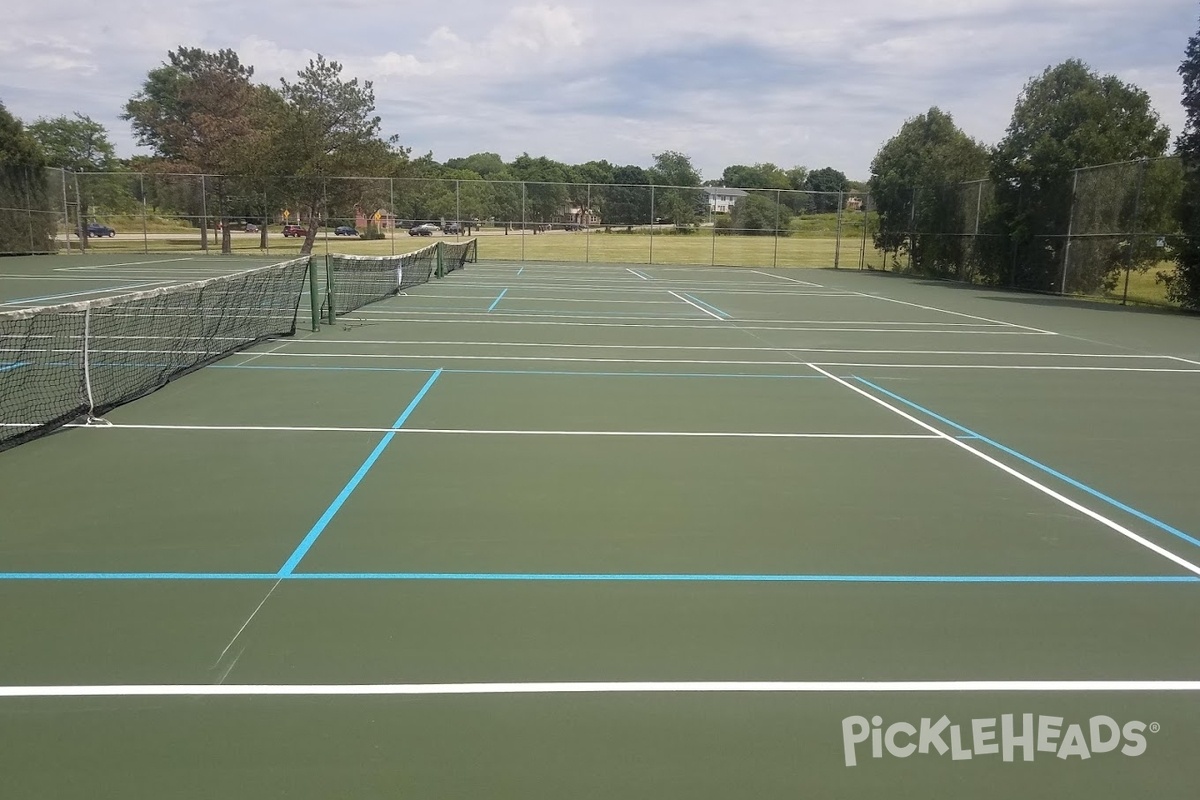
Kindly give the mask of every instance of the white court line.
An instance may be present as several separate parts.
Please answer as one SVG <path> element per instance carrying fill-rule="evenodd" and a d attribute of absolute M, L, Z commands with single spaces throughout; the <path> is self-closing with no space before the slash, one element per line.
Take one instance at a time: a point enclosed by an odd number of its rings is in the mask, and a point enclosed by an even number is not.
<path fill-rule="evenodd" d="M 955 437 L 946 433 L 873 394 L 811 363 L 814 370 L 862 396 L 975 456 L 1057 501 L 1085 515 L 1196 575 L 1200 575 L 1200 567 L 1122 526 L 1116 522 L 1078 503 Z"/>
<path fill-rule="evenodd" d="M 94 289 L 48 295 L 42 297 L 14 300 L 0 303 L 0 307 L 47 305 L 47 301 L 54 301 L 89 295 L 119 292 L 127 290 L 143 288 L 176 282 L 176 278 L 160 279 L 121 286 L 113 286 L 99 287 Z"/>
<path fill-rule="evenodd" d="M 1175 357 L 1150 354 L 1115 354 L 1003 351 L 945 350 L 909 350 L 818 348 L 726 346 L 680 345 L 622 345 L 549 342 L 510 342 L 414 340 L 342 340 L 320 340 L 323 345 L 412 345 L 435 346 L 527 347 L 550 348 L 618 350 L 768 352 L 801 352 L 866 354 L 1034 357 L 1120 359 L 1165 359 L 1186 360 Z M 317 341 L 311 338 L 289 340 L 289 344 Z M 104 337 L 109 338 L 172 338 L 168 337 Z"/>
<path fill-rule="evenodd" d="M 441 316 L 491 316 L 502 315 L 540 318 L 591 319 L 695 320 L 699 319 L 671 315 L 663 317 L 624 316 L 620 315 L 600 316 L 592 314 L 558 313 L 534 310 L 527 311 L 517 310 L 506 312 L 486 312 L 427 309 L 377 309 L 360 309 L 356 313 L 397 317 L 408 317 L 416 315 Z M 998 324 L 923 321 L 917 322 L 865 320 L 779 319 L 744 319 L 745 323 L 762 323 L 806 325 L 876 325 L 940 327 L 1009 328 L 1014 326 Z M 684 300 L 688 304 L 722 321 L 727 320 L 708 311 L 700 306 Z M 526 300 L 538 301 L 544 298 L 520 298 Z M 662 303 L 676 308 L 675 303 Z"/>
<path fill-rule="evenodd" d="M 1200 369 L 1133 367 L 1112 367 L 1073 365 L 1009 365 L 987 364 L 930 364 L 872 363 L 815 362 L 826 367 L 917 369 L 956 369 L 1001 370 L 1060 371 L 1134 372 L 1153 373 L 1185 373 L 1200 374 Z"/>
<path fill-rule="evenodd" d="M 925 434 L 873 434 L 782 432 L 638 431 L 536 430 L 403 428 L 336 426 L 287 426 L 156 424 L 115 423 L 105 426 L 74 423 L 63 427 L 97 430 L 106 429 L 248 432 L 320 432 L 343 433 L 381 433 L 449 435 L 579 437 L 664 438 L 738 438 L 761 439 L 827 439 L 850 440 L 940 440 L 940 436 Z M 4 423 L 0 427 L 31 427 L 23 424 Z"/>
<path fill-rule="evenodd" d="M 118 267 L 137 266 L 148 264 L 172 263 L 195 260 L 191 257 L 176 258 L 130 262 L 122 262 L 114 264 L 106 264 L 55 268 L 55 271 L 78 271 L 85 270 L 106 269 Z"/>
<path fill-rule="evenodd" d="M 1014 327 L 1049 335 L 1058 335 L 1057 333 L 1029 326 L 1017 324 L 949 310 L 900 300 L 880 295 L 875 295 L 867 293 L 858 293 L 862 296 L 931 311 L 939 312 L 956 316 L 978 320 L 995 324 Z"/>
<path fill-rule="evenodd" d="M 590 299 L 529 296 L 523 293 L 518 300 L 533 302 L 547 302 L 609 304 L 631 304 L 672 306 L 676 305 L 673 301 L 657 300 L 621 300 L 602 298 Z M 495 296 L 453 295 L 429 294 L 421 292 L 405 295 L 409 297 L 423 299 L 431 298 L 482 301 L 491 301 Z M 381 310 L 377 313 L 396 313 Z M 527 288 L 522 286 L 522 292 Z"/>
<path fill-rule="evenodd" d="M 1193 360 L 1181 357 L 1175 356 L 1159 356 L 1161 357 L 1183 362 L 1195 365 L 1200 366 L 1200 361 Z"/>
<path fill-rule="evenodd" d="M 648 277 L 638 272 L 637 272 L 630 268 L 627 268 L 627 271 L 644 281 L 648 281 L 649 279 Z"/>
<path fill-rule="evenodd" d="M 385 323 L 400 324 L 441 324 L 462 325 L 481 324 L 504 325 L 527 325 L 585 327 L 638 328 L 705 330 L 735 330 L 711 324 L 700 325 L 670 324 L 541 321 L 533 320 L 511 320 L 466 318 L 454 319 L 434 319 L 345 316 L 341 320 L 375 324 Z M 736 330 L 809 332 L 939 334 L 971 334 L 997 336 L 1030 336 L 1045 335 L 1025 330 L 972 330 L 968 329 L 934 330 L 859 328 L 834 328 L 755 326 L 739 324 Z M 1006 326 L 989 326 L 1000 329 Z M 693 318 L 677 318 L 683 320 L 690 320 Z"/>
<path fill-rule="evenodd" d="M 758 295 L 776 297 L 841 297 L 862 299 L 862 294 L 846 291 L 797 291 L 765 290 L 715 287 L 711 285 L 697 286 L 683 286 L 673 285 L 676 290 L 698 293 L 747 295 Z M 569 290 L 576 293 L 590 292 L 607 294 L 624 293 L 645 294 L 662 290 L 666 286 L 639 288 L 554 285 L 523 284 L 521 288 L 533 291 L 556 291 Z M 461 284 L 466 288 L 477 288 L 493 290 L 504 288 L 506 284 L 498 283 L 485 283 Z M 739 284 L 739 286 L 761 286 L 766 284 Z"/>
<path fill-rule="evenodd" d="M 697 309 L 714 318 L 725 322 L 725 318 L 711 311 L 681 295 L 673 291 L 668 293 L 692 307 Z"/>
<path fill-rule="evenodd" d="M 815 287 L 821 287 L 821 284 L 801 280 L 765 272 L 758 270 L 752 270 L 753 273 L 773 278 L 775 278 L 800 284 Z"/>
<path fill-rule="evenodd" d="M 1013 680 L 955 681 L 951 680 L 865 681 L 638 681 L 387 684 L 222 684 L 78 685 L 0 686 L 0 698 L 162 697 L 228 696 L 344 696 L 546 694 L 709 693 L 795 693 L 799 694 L 854 693 L 1069 693 L 1080 692 L 1107 693 L 1200 692 L 1200 681 L 1173 680 Z"/>

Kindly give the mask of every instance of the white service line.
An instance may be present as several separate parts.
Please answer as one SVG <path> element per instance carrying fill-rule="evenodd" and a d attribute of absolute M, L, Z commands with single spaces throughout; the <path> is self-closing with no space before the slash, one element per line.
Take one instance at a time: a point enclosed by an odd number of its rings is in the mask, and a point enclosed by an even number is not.
<path fill-rule="evenodd" d="M 758 270 L 752 270 L 753 273 L 769 277 L 813 287 L 821 287 L 823 285 L 811 282 L 765 272 Z"/>
<path fill-rule="evenodd" d="M 55 271 L 74 271 L 104 269 L 119 267 L 138 266 L 149 264 L 172 263 L 195 260 L 192 257 L 176 258 L 130 262 L 122 262 L 114 264 L 104 264 L 83 266 L 55 268 Z"/>
<path fill-rule="evenodd" d="M 880 295 L 875 295 L 867 293 L 856 293 L 862 296 L 931 311 L 978 320 L 998 325 L 1014 327 L 1047 335 L 1058 335 L 1057 333 L 1029 326 L 1022 325 L 949 310 L 900 300 Z"/>
<path fill-rule="evenodd" d="M 798 694 L 859 693 L 1064 693 L 1073 692 L 1109 693 L 1200 692 L 1200 680 L 1004 680 L 958 681 L 950 680 L 864 681 L 639 681 L 382 684 L 208 684 L 66 685 L 0 686 L 0 698 L 190 697 L 201 696 L 414 696 L 526 694 L 728 693 L 794 693 Z"/>
<path fill-rule="evenodd" d="M 562 430 L 447 429 L 329 426 L 209 425 L 187 424 L 154 424 L 114 423 L 102 426 L 74 423 L 63 427 L 99 430 L 127 429 L 142 430 L 245 432 L 320 432 L 343 433 L 390 433 L 407 434 L 572 437 L 674 438 L 811 439 L 866 440 L 941 440 L 940 436 L 929 434 L 870 434 L 850 433 L 683 431 L 610 431 Z M 4 423 L 0 427 L 32 427 L 28 425 Z"/>
<path fill-rule="evenodd" d="M 1146 539 L 1112 520 L 1078 503 L 955 437 L 948 434 L 850 382 L 829 372 L 814 364 L 808 364 L 812 369 L 875 403 L 981 459 L 1042 493 L 1087 516 L 1196 575 L 1200 576 L 1199 566 Z"/>
<path fill-rule="evenodd" d="M 644 281 L 648 281 L 649 279 L 648 277 L 630 268 L 627 268 L 627 271 Z"/>
<path fill-rule="evenodd" d="M 674 291 L 668 293 L 692 307 L 697 309 L 714 318 L 725 322 L 725 318 L 705 308 L 699 304 L 681 295 Z"/>
<path fill-rule="evenodd" d="M 509 315 L 525 317 L 529 319 L 486 319 L 482 318 L 424 319 L 414 317 L 398 318 L 359 316 L 345 316 L 341 320 L 375 324 L 446 324 L 457 325 L 480 324 L 503 325 L 529 325 L 586 327 L 721 330 L 733 330 L 712 324 L 698 325 L 684 324 L 538 321 L 538 318 L 552 315 Z M 859 333 L 918 334 L 965 334 L 999 336 L 1036 336 L 1045 335 L 1031 331 L 1006 329 L 1002 326 L 988 326 L 999 330 L 958 329 L 924 329 L 842 328 L 759 326 L 739 324 L 735 330 L 747 331 L 752 330 L 769 331 Z M 693 321 L 694 318 L 678 317 L 682 321 Z M 568 314 L 566 318 L 587 318 Z"/>
<path fill-rule="evenodd" d="M 465 341 L 349 339 L 319 341 L 323 345 L 390 345 L 522 347 L 618 350 L 775 352 L 851 353 L 855 354 L 934 355 L 1014 357 L 1092 358 L 1105 359 L 1139 359 L 1143 360 L 1168 359 L 1187 361 L 1176 357 L 1156 355 L 1004 351 L 946 350 L 907 350 L 774 347 L 682 345 L 623 345 L 550 342 L 507 342 Z M 289 343 L 317 341 L 311 338 L 290 340 Z M 149 338 L 145 337 L 104 337 L 109 338 Z M 1188 362 L 1199 366 L 1200 362 Z"/>

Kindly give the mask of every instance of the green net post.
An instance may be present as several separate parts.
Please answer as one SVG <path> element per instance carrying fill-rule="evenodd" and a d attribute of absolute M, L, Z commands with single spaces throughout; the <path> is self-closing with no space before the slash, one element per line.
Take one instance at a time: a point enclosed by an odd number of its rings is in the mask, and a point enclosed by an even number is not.
<path fill-rule="evenodd" d="M 320 327 L 320 308 L 321 302 L 319 292 L 319 283 L 316 270 L 316 266 L 310 257 L 308 268 L 310 303 L 312 331 L 317 332 Z"/>
<path fill-rule="evenodd" d="M 439 279 L 445 276 L 444 263 L 444 242 L 438 242 L 436 249 L 436 274 Z"/>
<path fill-rule="evenodd" d="M 326 255 L 326 287 L 327 317 L 327 322 L 331 325 L 335 324 L 336 315 L 335 302 L 335 291 L 333 273 L 334 272 L 331 266 L 331 259 Z"/>

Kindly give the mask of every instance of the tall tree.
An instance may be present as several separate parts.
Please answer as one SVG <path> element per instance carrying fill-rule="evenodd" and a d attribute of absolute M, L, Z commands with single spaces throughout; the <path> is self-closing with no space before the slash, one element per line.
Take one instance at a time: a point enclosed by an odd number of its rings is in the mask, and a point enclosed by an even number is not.
<path fill-rule="evenodd" d="M 20 120 L 15 117 L 0 102 L 0 253 L 24 253 L 52 251 L 58 217 L 51 202 L 44 173 L 46 159 L 37 142 L 25 129 Z"/>
<path fill-rule="evenodd" d="M 904 250 L 912 255 L 914 269 L 925 274 L 956 276 L 964 269 L 972 252 L 969 240 L 961 236 L 969 216 L 972 225 L 977 217 L 961 199 L 979 201 L 977 187 L 962 187 L 963 182 L 979 179 L 987 173 L 988 153 L 983 145 L 973 140 L 956 126 L 951 116 L 934 106 L 925 113 L 907 120 L 898 133 L 882 146 L 872 162 L 869 189 L 879 213 L 879 229 L 875 236 L 876 247 L 898 256 Z"/>
<path fill-rule="evenodd" d="M 369 176 L 386 174 L 394 160 L 394 137 L 387 142 L 380 139 L 381 119 L 375 113 L 375 100 L 372 82 L 343 78 L 341 64 L 319 55 L 298 73 L 295 83 L 284 79 L 280 83 L 284 107 L 274 146 L 277 161 L 298 177 L 295 186 L 295 199 L 303 216 L 307 218 L 308 227 L 301 253 L 311 253 L 319 222 L 326 213 L 330 204 L 341 206 L 353 204 L 336 194 L 357 191 L 348 181 L 329 182 L 329 177 L 349 175 Z"/>
<path fill-rule="evenodd" d="M 1189 38 L 1184 58 L 1178 70 L 1183 80 L 1183 106 L 1185 113 L 1185 125 L 1175 144 L 1183 166 L 1183 198 L 1179 212 L 1182 235 L 1176 254 L 1176 266 L 1173 274 L 1166 275 L 1169 297 L 1187 308 L 1200 309 L 1200 33 Z"/>
<path fill-rule="evenodd" d="M 701 175 L 693 165 L 690 156 L 674 151 L 665 151 L 654 156 L 654 165 L 649 172 L 651 180 L 657 187 L 667 187 L 655 190 L 654 213 L 656 217 L 672 224 L 681 229 L 688 229 L 695 224 L 705 204 L 705 192 L 685 187 L 701 187 Z"/>
<path fill-rule="evenodd" d="M 236 52 L 228 48 L 213 52 L 182 46 L 168 54 L 167 62 L 150 72 L 138 93 L 126 103 L 122 118 L 130 122 L 139 144 L 151 148 L 160 159 L 170 162 L 172 169 L 220 175 L 244 172 L 250 159 L 260 151 L 266 132 L 263 118 L 253 112 L 263 103 L 262 88 L 252 85 L 253 67 L 242 64 Z M 229 252 L 229 227 L 224 212 L 225 185 L 218 177 L 217 210 L 224 224 L 223 251 Z M 201 214 L 201 234 L 207 248 L 207 214 Z M 207 191 L 205 182 L 201 181 L 198 191 Z M 201 197 L 198 206 L 206 209 L 205 198 Z"/>
<path fill-rule="evenodd" d="M 1026 84 L 1018 100 L 1006 135 L 993 152 L 990 172 L 996 191 L 996 249 L 983 266 L 992 280 L 1028 288 L 1056 291 L 1062 287 L 1064 255 L 1072 205 L 1072 170 L 1088 166 L 1162 156 L 1169 141 L 1169 131 L 1160 122 L 1145 91 L 1112 75 L 1100 76 L 1080 60 L 1072 59 L 1050 68 Z"/>
<path fill-rule="evenodd" d="M 813 210 L 819 213 L 828 213 L 838 211 L 839 198 L 836 193 L 845 192 L 849 187 L 849 181 L 844 173 L 831 167 L 825 167 L 808 172 L 806 183 L 806 187 L 809 191 L 821 193 L 812 197 Z"/>
<path fill-rule="evenodd" d="M 90 173 L 83 176 L 75 175 L 76 186 L 82 183 L 79 195 L 78 234 L 84 243 L 87 239 L 87 223 L 94 205 L 111 212 L 127 212 L 135 201 L 129 182 L 116 173 L 120 165 L 105 127 L 88 116 L 76 113 L 71 117 L 40 118 L 28 127 L 29 133 L 39 144 L 49 164 L 74 173 Z"/>

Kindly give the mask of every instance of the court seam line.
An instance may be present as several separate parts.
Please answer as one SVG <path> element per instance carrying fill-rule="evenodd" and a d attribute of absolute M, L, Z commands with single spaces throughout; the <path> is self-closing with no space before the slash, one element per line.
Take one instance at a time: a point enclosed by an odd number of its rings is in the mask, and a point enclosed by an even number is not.
<path fill-rule="evenodd" d="M 615 681 L 380 684 L 147 684 L 0 686 L 0 699 L 26 698 L 252 696 L 330 696 L 550 694 L 647 693 L 863 693 L 876 694 L 899 693 L 1053 693 L 1076 692 L 1109 693 L 1200 692 L 1200 680 L 955 680 L 859 681 Z"/>
<path fill-rule="evenodd" d="M 1036 460 L 926 408 L 866 379 L 855 376 L 856 380 L 964 433 L 973 435 L 981 441 L 1026 463 L 1116 508 L 1129 514 L 1195 546 L 1200 547 L 1200 540 L 1176 528 L 1058 471 Z"/>
<path fill-rule="evenodd" d="M 334 499 L 280 569 L 277 574 L 284 576 L 291 574 L 314 544 L 325 529 L 374 465 L 395 436 L 395 432 L 387 432 L 341 491 Z M 392 428 L 401 428 L 442 373 L 442 369 L 437 369 L 430 377 L 394 423 Z"/>
<path fill-rule="evenodd" d="M 636 271 L 631 268 L 626 268 L 628 272 L 632 273 L 639 278 L 644 281 L 650 280 L 650 278 L 646 276 L 641 273 Z"/>
<path fill-rule="evenodd" d="M 825 375 L 841 385 L 925 429 L 935 433 L 958 448 L 965 450 L 1038 491 L 1083 514 L 1200 577 L 1200 567 L 1176 554 L 1150 541 L 1099 513 L 1069 498 L 985 453 L 954 437 L 855 385 L 814 365 L 810 365 L 815 370 Z"/>
<path fill-rule="evenodd" d="M 137 266 L 148 264 L 153 264 L 172 263 L 195 260 L 192 256 L 187 257 L 173 258 L 132 262 L 119 262 L 115 264 L 105 264 L 54 268 L 54 271 L 76 271 L 102 269 L 122 267 Z"/>
<path fill-rule="evenodd" d="M 669 291 L 670 294 L 687 304 L 718 320 L 725 321 L 726 318 L 706 308 L 698 303 L 675 291 Z"/>
<path fill-rule="evenodd" d="M 119 292 L 130 289 L 142 288 L 176 282 L 177 278 L 166 278 L 168 279 L 151 280 L 123 286 L 98 287 L 92 290 L 58 293 L 39 297 L 21 298 L 0 303 L 0 307 L 10 307 L 16 305 L 39 303 L 43 301 L 61 299 L 86 295 L 99 294 L 107 292 Z"/>

